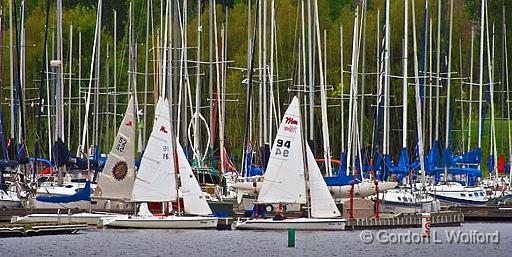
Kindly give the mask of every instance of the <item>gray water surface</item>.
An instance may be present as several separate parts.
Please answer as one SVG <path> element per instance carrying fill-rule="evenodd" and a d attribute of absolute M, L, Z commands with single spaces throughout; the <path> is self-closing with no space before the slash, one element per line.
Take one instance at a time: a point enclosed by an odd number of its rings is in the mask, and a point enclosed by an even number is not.
<path fill-rule="evenodd" d="M 287 231 L 235 231 L 199 230 L 147 230 L 125 229 L 101 229 L 91 228 L 79 234 L 69 235 L 55 235 L 19 238 L 0 238 L 0 257 L 21 256 L 139 256 L 147 257 L 156 256 L 273 256 L 427 256 L 431 257 L 476 256 L 512 256 L 512 223 L 465 223 L 461 227 L 433 228 L 437 236 L 438 243 L 411 243 L 403 242 L 398 244 L 375 242 L 368 244 L 362 242 L 360 235 L 361 231 L 328 232 L 296 232 L 296 247 L 292 248 L 287 247 Z M 499 232 L 499 243 L 447 243 L 446 231 L 450 231 L 467 233 L 474 232 L 486 233 Z M 406 234 L 410 233 L 415 234 L 422 233 L 420 228 L 412 229 L 393 229 L 386 232 Z M 375 237 L 379 231 L 370 231 Z"/>

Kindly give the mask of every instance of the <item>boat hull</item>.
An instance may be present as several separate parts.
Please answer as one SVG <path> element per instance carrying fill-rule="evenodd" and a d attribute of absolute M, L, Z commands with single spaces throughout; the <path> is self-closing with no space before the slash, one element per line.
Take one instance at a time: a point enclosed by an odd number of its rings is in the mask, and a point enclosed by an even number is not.
<path fill-rule="evenodd" d="M 12 208 L 21 207 L 21 201 L 17 200 L 0 200 L 0 208 Z"/>
<path fill-rule="evenodd" d="M 362 198 L 370 196 L 376 194 L 376 188 L 374 182 L 368 182 L 364 181 L 354 185 L 354 197 L 358 198 Z M 352 185 L 347 185 L 343 186 L 329 186 L 330 191 L 336 199 L 349 198 Z M 395 188 L 398 184 L 395 182 L 379 182 L 378 186 L 379 188 L 379 192 L 384 192 L 391 189 Z"/>
<path fill-rule="evenodd" d="M 241 222 L 237 222 L 236 229 L 243 230 L 286 230 L 290 228 L 294 228 L 296 230 L 307 230 L 338 231 L 345 230 L 346 220 L 344 219 L 325 219 L 303 218 L 299 218 L 280 220 L 276 220 L 269 218 L 271 219 L 252 219 L 245 221 Z"/>
<path fill-rule="evenodd" d="M 20 223 L 24 224 L 35 223 L 65 223 L 63 224 L 72 223 L 85 223 L 89 225 L 97 225 L 101 218 L 111 218 L 119 216 L 121 214 L 107 213 L 79 213 L 75 214 L 31 214 L 21 217 L 15 217 L 10 221 L 13 223 Z"/>
<path fill-rule="evenodd" d="M 483 206 L 487 205 L 488 199 L 485 194 L 485 190 L 483 188 L 475 187 L 466 187 L 456 184 L 450 184 L 446 185 L 441 185 L 431 188 L 429 193 L 434 197 L 440 201 L 443 206 L 457 205 L 478 206 Z"/>
<path fill-rule="evenodd" d="M 122 216 L 124 217 L 100 219 L 98 226 L 104 226 L 114 228 L 129 228 L 152 229 L 208 229 L 217 227 L 218 219 L 217 217 L 202 217 L 194 216 L 196 217 L 180 216 L 153 216 L 149 217 L 127 216 Z"/>

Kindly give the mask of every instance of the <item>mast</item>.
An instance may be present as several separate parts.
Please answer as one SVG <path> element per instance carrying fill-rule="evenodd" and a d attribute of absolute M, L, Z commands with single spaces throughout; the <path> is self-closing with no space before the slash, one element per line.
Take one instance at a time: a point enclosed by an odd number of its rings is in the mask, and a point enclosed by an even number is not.
<path fill-rule="evenodd" d="M 343 26 L 340 26 L 340 102 L 341 130 L 341 151 L 342 153 L 346 151 L 345 147 L 345 143 L 344 136 L 345 138 L 344 117 L 344 76 L 343 71 L 344 67 L 343 42 Z M 340 161 L 343 162 L 343 160 Z"/>
<path fill-rule="evenodd" d="M 63 61 L 62 48 L 62 0 L 57 0 L 57 43 L 56 60 L 52 61 L 52 66 L 54 66 L 57 72 L 56 75 L 55 91 L 56 97 L 55 101 L 56 109 L 56 114 L 55 137 L 54 142 L 56 142 L 60 139 L 64 139 L 63 124 L 63 97 L 62 93 L 63 83 L 63 77 L 62 70 L 63 66 L 62 59 Z M 57 166 L 58 172 L 58 183 L 60 187 L 63 182 L 62 173 L 62 169 Z"/>
<path fill-rule="evenodd" d="M 97 150 L 99 149 L 99 114 L 100 116 L 99 109 L 99 98 L 100 78 L 101 48 L 101 15 L 100 17 L 100 25 L 97 37 L 97 51 L 96 51 L 94 75 L 95 81 L 94 80 L 95 86 L 95 95 L 94 106 L 95 110 L 94 111 L 93 146 L 94 151 L 93 154 L 95 155 Z M 101 13 L 101 6 L 98 6 L 98 9 Z"/>
<path fill-rule="evenodd" d="M 209 99 L 209 123 L 210 121 L 209 127 L 212 128 L 214 127 L 214 121 L 213 98 L 213 75 L 214 77 L 213 68 L 213 15 L 213 11 L 215 7 L 215 0 L 210 0 L 209 3 L 209 27 L 208 25 L 209 31 Z M 209 143 L 209 148 L 212 149 L 213 147 L 213 142 L 214 138 L 212 136 Z M 213 134 L 216 131 L 212 131 Z M 210 152 L 211 156 L 213 153 Z"/>
<path fill-rule="evenodd" d="M 478 135 L 478 148 L 481 149 L 482 140 L 483 120 L 483 69 L 484 69 L 483 65 L 483 61 L 484 55 L 483 57 L 484 45 L 484 28 L 485 22 L 484 18 L 485 12 L 485 0 L 481 0 L 481 19 L 480 23 L 481 27 L 480 32 L 480 61 L 479 68 L 480 66 L 479 79 L 479 100 L 478 104 L 479 112 Z"/>
<path fill-rule="evenodd" d="M 313 28 L 311 18 L 311 0 L 308 0 L 307 3 L 308 8 L 307 9 L 307 16 L 308 38 L 308 63 L 309 97 L 309 140 L 312 141 L 314 140 L 314 95 L 315 85 L 313 71 L 313 45 L 312 41 L 313 35 Z M 313 153 L 315 152 L 313 148 Z"/>
<path fill-rule="evenodd" d="M 66 140 L 68 148 L 70 148 L 71 144 L 71 136 L 70 138 L 71 132 L 71 113 L 72 93 L 72 68 L 73 38 L 73 26 L 71 23 L 69 33 L 70 33 L 69 40 L 69 63 L 68 92 L 68 97 L 69 95 L 68 102 L 68 107 L 67 128 L 67 140 Z"/>
<path fill-rule="evenodd" d="M 439 104 L 440 98 L 441 76 L 440 69 L 440 65 L 441 59 L 440 61 L 441 45 L 441 0 L 438 0 L 438 4 L 437 35 L 437 40 L 436 47 L 437 45 L 436 58 L 436 95 L 435 122 L 435 135 L 435 142 L 438 142 L 439 138 L 440 108 Z"/>
<path fill-rule="evenodd" d="M 432 83 L 433 79 L 432 73 L 433 75 L 432 58 L 432 53 L 433 47 L 432 49 L 433 39 L 432 40 L 433 32 L 433 22 L 432 18 L 430 18 L 429 27 L 429 53 L 430 51 L 429 58 L 429 145 L 430 149 L 432 147 L 433 133 L 433 116 L 432 112 L 433 100 L 433 85 Z"/>
<path fill-rule="evenodd" d="M 491 53 L 494 58 L 494 24 L 493 27 L 493 33 L 492 42 L 493 46 L 491 50 L 490 45 L 489 29 L 488 8 L 488 4 L 486 0 L 485 5 L 485 23 L 486 25 L 485 30 L 487 38 L 487 53 L 488 73 L 489 81 L 490 103 L 491 114 L 490 121 L 490 132 L 491 136 L 490 145 L 491 143 L 490 151 L 493 158 L 493 164 L 493 171 L 496 176 L 497 157 L 496 152 L 497 154 L 496 146 L 495 129 L 494 106 L 494 76 L 493 78 L 494 66 L 493 59 L 491 59 Z"/>
<path fill-rule="evenodd" d="M 96 24 L 94 44 L 93 45 L 92 58 L 91 63 L 89 83 L 88 88 L 86 102 L 85 110 L 84 123 L 83 121 L 84 129 L 82 135 L 81 152 L 84 152 L 87 141 L 86 141 L 88 133 L 89 115 L 91 93 L 93 77 L 94 66 L 97 48 L 99 45 L 99 34 L 101 30 L 101 18 L 102 4 L 102 0 L 98 0 L 98 7 Z"/>
<path fill-rule="evenodd" d="M 106 83 L 105 81 L 106 95 L 105 99 L 106 111 L 106 118 L 108 122 L 106 122 L 106 131 L 104 143 L 105 149 L 108 149 L 108 146 L 111 145 L 109 141 L 110 137 L 110 120 L 109 116 L 111 115 L 110 108 L 110 58 L 110 54 L 109 43 L 107 42 L 106 46 L 105 77 Z"/>
<path fill-rule="evenodd" d="M 451 121 L 450 112 L 450 96 L 451 74 L 451 67 L 452 45 L 452 35 L 453 13 L 453 0 L 451 0 L 450 3 L 450 13 L 449 36 L 449 44 L 448 53 L 447 76 L 447 87 L 446 110 L 446 118 L 445 141 L 445 149 L 448 149 L 450 146 L 451 135 L 450 134 L 450 119 Z M 447 181 L 448 171 L 448 164 L 445 164 L 445 182 Z"/>
<path fill-rule="evenodd" d="M 384 119 L 384 124 L 383 147 L 383 152 L 384 156 L 389 155 L 389 144 L 388 146 L 389 140 L 389 58 L 390 52 L 389 54 L 390 48 L 390 31 L 389 14 L 390 16 L 389 7 L 389 0 L 386 0 L 385 25 L 385 36 L 384 59 L 384 115 L 383 113 Z"/>
<path fill-rule="evenodd" d="M 505 74 L 505 78 L 507 99 L 507 114 L 508 136 L 508 140 L 509 162 L 509 167 L 512 167 L 512 142 L 511 140 L 512 136 L 510 120 L 511 120 L 510 109 L 510 92 L 508 72 L 508 58 L 507 43 L 507 39 L 506 35 L 507 28 L 505 20 L 505 6 L 504 4 L 502 8 L 503 12 L 502 14 L 503 16 L 503 32 L 504 58 Z M 512 186 L 512 174 L 509 170 L 509 187 Z"/>
<path fill-rule="evenodd" d="M 354 21 L 352 49 L 354 49 L 352 52 L 351 79 L 350 81 L 349 96 L 349 116 L 348 120 L 347 149 L 347 164 L 352 165 L 347 167 L 347 176 L 349 171 L 354 168 L 354 163 L 355 157 L 353 153 L 353 149 L 352 145 L 354 142 L 354 132 L 355 128 L 354 123 L 356 114 L 357 102 L 357 73 L 356 75 L 357 67 L 357 47 L 358 43 L 357 41 L 358 37 L 356 36 L 359 30 L 358 27 L 358 23 L 359 7 L 356 7 Z"/>
<path fill-rule="evenodd" d="M 367 0 L 363 0 L 362 5 L 362 51 L 361 83 L 361 87 L 360 120 L 360 129 L 359 129 L 361 144 L 364 148 L 364 129 L 363 125 L 364 125 L 365 104 L 364 99 L 365 101 L 365 89 L 366 67 L 366 30 L 367 4 Z M 378 24 L 378 19 L 377 22 Z"/>
<path fill-rule="evenodd" d="M 413 42 L 414 60 L 415 82 L 415 86 L 416 110 L 417 114 L 416 119 L 417 119 L 418 153 L 420 164 L 420 170 L 421 180 L 424 184 L 425 167 L 424 154 L 423 131 L 421 105 L 421 101 L 420 86 L 419 77 L 418 62 L 417 53 L 418 53 L 416 41 L 416 24 L 415 13 L 414 0 L 411 0 L 412 19 L 413 31 Z"/>
<path fill-rule="evenodd" d="M 403 135 L 402 140 L 402 147 L 404 150 L 407 146 L 407 97 L 408 79 L 407 75 L 408 63 L 408 0 L 404 0 L 404 30 L 403 53 L 403 88 L 402 97 L 403 101 L 402 126 Z"/>
<path fill-rule="evenodd" d="M 318 54 L 319 72 L 320 84 L 321 104 L 322 126 L 323 143 L 324 153 L 324 161 L 327 175 L 330 176 L 332 175 L 331 158 L 330 148 L 328 120 L 327 113 L 327 98 L 325 90 L 325 82 L 324 69 L 322 61 L 322 52 L 320 30 L 319 22 L 318 7 L 317 0 L 314 0 L 314 15 Z"/>
<path fill-rule="evenodd" d="M 469 110 L 468 117 L 468 134 L 467 151 L 469 152 L 471 148 L 471 129 L 472 107 L 473 85 L 473 68 L 474 48 L 474 26 L 472 26 L 471 31 L 471 43 L 470 64 L 470 68 L 469 83 L 470 87 L 469 96 L 469 103 L 468 112 Z"/>
<path fill-rule="evenodd" d="M 200 147 L 200 135 L 199 126 L 201 111 L 200 113 L 201 99 L 201 79 L 200 75 L 201 71 L 200 67 L 201 63 L 201 34 L 202 30 L 201 19 L 201 0 L 197 1 L 198 8 L 197 10 L 198 14 L 197 23 L 198 21 L 197 28 L 197 56 L 196 79 L 195 102 L 195 113 L 193 118 L 194 120 L 193 124 L 194 138 L 194 144 L 193 148 L 194 152 L 194 158 L 197 162 L 200 167 L 202 162 L 201 158 Z"/>
<path fill-rule="evenodd" d="M 43 102 L 44 104 L 44 88 L 45 78 L 47 78 L 47 51 L 49 20 L 50 12 L 50 3 L 51 2 L 47 1 L 46 6 L 45 30 L 44 43 L 42 49 L 42 57 L 40 71 L 39 97 L 37 110 L 36 131 L 36 144 L 35 159 L 42 155 L 42 144 L 41 140 L 42 136 L 41 120 L 44 109 Z M 51 154 L 51 140 L 48 140 L 49 144 L 49 150 Z M 3 42 L 3 23 L 1 23 L 0 26 L 2 26 L 2 38 L 1 42 Z M 4 157 L 9 155 L 5 152 Z M 3 109 L 0 115 L 4 116 L 3 115 Z M 46 136 L 50 137 L 50 133 Z M 49 112 L 48 114 L 48 120 L 49 118 Z M 4 136 L 2 140 L 6 137 Z M 1 149 L 5 151 L 6 149 Z M 34 173 L 36 170 L 34 168 Z M 2 53 L 3 58 L 3 50 Z M 3 16 L 2 19 L 3 22 Z"/>
<path fill-rule="evenodd" d="M 113 119 L 113 123 L 114 127 L 117 127 L 117 11 L 115 10 L 113 11 L 114 19 L 114 35 L 113 45 L 114 43 L 113 50 L 114 55 L 113 72 L 114 76 L 113 77 L 113 113 L 114 111 Z"/>
<path fill-rule="evenodd" d="M 263 97 L 262 98 L 262 104 L 263 108 L 262 112 L 263 120 L 263 142 L 265 145 L 269 145 L 268 128 L 269 123 L 268 114 L 268 105 L 267 80 L 267 0 L 263 0 L 263 19 L 262 23 L 263 27 L 262 36 L 262 57 L 263 63 L 262 72 L 262 77 L 260 77 L 262 84 L 261 83 Z"/>
<path fill-rule="evenodd" d="M 10 126 L 10 138 L 14 139 L 15 133 L 16 115 L 14 105 L 15 107 L 14 92 L 14 46 L 13 41 L 14 37 L 13 30 L 14 32 L 13 25 L 13 1 L 9 0 L 9 52 L 10 84 L 10 98 L 11 114 L 10 121 L 11 119 Z"/>
<path fill-rule="evenodd" d="M 244 143 L 243 145 L 244 149 L 242 163 L 242 174 L 246 176 L 248 175 L 248 171 L 246 166 L 248 165 L 247 160 L 247 156 L 252 154 L 252 149 L 249 147 L 251 139 L 251 133 L 252 109 L 253 79 L 254 69 L 255 55 L 256 33 L 256 26 L 254 26 L 253 31 L 253 38 L 249 38 L 250 50 L 248 53 L 249 57 L 248 81 L 246 93 L 247 94 L 246 105 L 245 130 L 244 128 Z M 259 5 L 256 5 L 256 16 L 260 15 L 259 14 Z M 249 11 L 250 14 L 250 8 Z"/>
<path fill-rule="evenodd" d="M 147 4 L 146 9 L 146 27 L 145 50 L 145 59 L 144 86 L 144 91 L 143 98 L 144 96 L 143 102 L 144 100 L 143 111 L 143 120 L 142 141 L 142 149 L 144 152 L 145 146 L 146 137 L 147 119 L 147 113 L 148 115 L 147 108 L 148 88 L 149 56 L 149 41 L 150 19 L 150 1 L 152 0 L 147 0 L 146 3 Z"/>
<path fill-rule="evenodd" d="M 268 143 L 272 142 L 273 135 L 273 117 L 274 111 L 273 107 L 274 101 L 274 93 L 273 89 L 274 85 L 274 57 L 275 49 L 274 51 L 275 31 L 275 13 L 274 0 L 271 0 L 271 14 L 270 27 L 271 25 L 270 34 L 270 56 L 269 79 L 269 93 L 270 97 L 269 110 L 270 117 L 269 115 L 268 136 Z"/>

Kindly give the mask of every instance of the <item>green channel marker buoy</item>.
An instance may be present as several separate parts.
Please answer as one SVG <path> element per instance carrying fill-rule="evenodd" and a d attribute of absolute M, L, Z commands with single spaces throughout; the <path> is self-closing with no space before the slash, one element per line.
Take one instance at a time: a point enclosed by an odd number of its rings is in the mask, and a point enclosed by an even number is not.
<path fill-rule="evenodd" d="M 295 247 L 295 229 L 293 228 L 289 228 L 288 231 L 288 247 Z"/>

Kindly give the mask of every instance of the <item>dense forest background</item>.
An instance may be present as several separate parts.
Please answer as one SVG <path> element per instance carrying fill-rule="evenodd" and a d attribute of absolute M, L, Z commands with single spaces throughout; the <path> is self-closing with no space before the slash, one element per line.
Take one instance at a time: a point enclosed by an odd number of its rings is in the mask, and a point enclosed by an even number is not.
<path fill-rule="evenodd" d="M 333 86 L 329 93 L 329 118 L 332 153 L 335 159 L 341 151 L 341 135 L 339 93 L 348 94 L 349 74 L 345 73 L 341 84 L 341 70 L 350 71 L 354 16 L 356 8 L 362 1 L 346 0 L 318 0 L 321 31 L 326 31 L 326 72 L 327 84 Z M 85 0 L 63 0 L 63 46 L 66 93 L 71 85 L 73 103 L 70 121 L 66 110 L 65 124 L 70 124 L 70 147 L 75 150 L 78 145 L 80 119 L 78 107 L 79 85 L 84 93 L 88 83 L 95 26 L 97 1 Z M 100 145 L 103 152 L 108 152 L 118 124 L 112 124 L 112 99 L 113 75 L 117 78 L 117 91 L 124 92 L 128 91 L 128 29 L 129 1 L 104 1 L 102 17 L 101 84 L 103 94 L 100 98 Z M 274 85 L 282 112 L 293 94 L 289 89 L 300 80 L 299 68 L 300 12 L 301 1 L 289 0 L 278 0 L 275 5 L 278 77 L 286 81 Z M 26 93 L 27 144 L 29 152 L 33 152 L 36 135 L 36 115 L 41 74 L 40 69 L 42 61 L 47 0 L 26 0 L 25 4 L 26 52 L 26 82 L 23 86 Z M 472 82 L 478 82 L 479 66 L 480 0 L 454 0 L 452 66 L 453 77 L 463 77 L 466 83 L 472 74 Z M 229 66 L 247 68 L 247 33 L 248 5 L 246 0 L 226 0 L 215 3 L 218 28 L 227 21 L 227 58 L 233 61 Z M 231 101 L 226 104 L 226 133 L 227 148 L 231 155 L 240 158 L 242 149 L 246 107 L 245 85 L 241 83 L 246 77 L 246 72 L 230 68 L 227 73 L 227 92 Z M 468 149 L 468 125 L 472 128 L 470 149 L 476 147 L 477 139 L 478 109 L 473 102 L 472 116 L 468 117 L 468 102 L 460 99 L 469 99 L 469 85 L 462 85 L 458 79 L 451 82 L 452 147 L 456 153 Z M 424 37 L 425 15 L 431 20 L 433 30 L 432 63 L 430 51 L 425 55 L 427 71 L 430 63 L 435 71 L 435 51 L 441 51 L 441 67 L 445 66 L 448 46 L 449 1 L 443 0 L 441 46 L 436 45 L 437 13 L 437 1 L 428 1 L 428 12 L 424 11 L 426 1 L 414 1 L 418 47 L 421 52 Z M 137 85 L 140 105 L 143 98 L 145 53 L 147 47 L 154 50 L 155 35 L 151 33 L 150 44 L 146 46 L 146 13 L 148 6 L 147 0 L 134 0 L 135 19 L 134 24 L 137 46 Z M 367 73 L 376 73 L 377 28 L 382 32 L 384 12 L 384 0 L 369 0 L 367 8 L 365 43 L 366 56 L 364 61 Z M 502 8 L 507 1 L 489 1 L 490 34 L 494 36 L 494 77 L 494 81 L 504 81 L 503 26 Z M 400 76 L 402 72 L 402 53 L 404 0 L 390 2 L 391 44 L 391 74 Z M 1 72 L 2 104 L 5 120 L 9 121 L 10 113 L 9 101 L 10 88 L 8 43 L 9 39 L 9 1 L 3 0 L 3 32 Z M 197 36 L 197 1 L 188 1 L 187 30 L 189 46 L 188 57 L 195 60 Z M 368 148 L 372 143 L 375 115 L 375 97 L 367 96 L 365 102 L 365 110 L 362 129 L 364 146 Z M 402 128 L 401 108 L 391 108 L 391 150 L 393 158 L 398 158 L 403 135 Z M 428 122 L 429 104 L 425 105 L 426 149 L 431 147 L 433 139 L 428 127 L 439 122 L 440 141 L 445 142 L 445 98 L 441 98 L 440 120 Z M 414 87 L 408 89 L 408 149 L 415 149 L 416 139 L 416 126 L 414 100 Z M 202 44 L 201 61 L 208 61 L 209 1 L 201 0 Z M 495 114 L 497 118 L 506 118 L 506 83 L 495 85 Z M 508 153 L 507 121 L 499 119 L 496 124 L 498 153 Z M 55 1 L 51 1 L 48 50 L 51 57 L 55 47 L 56 17 Z M 391 106 L 401 106 L 402 79 L 391 79 Z M 160 31 L 160 18 L 161 2 L 154 0 L 152 4 L 152 25 L 149 33 Z M 358 77 L 365 80 L 367 93 L 377 93 L 377 76 L 370 74 Z M 203 106 L 207 106 L 208 66 L 202 65 L 204 73 L 201 77 Z M 73 25 L 72 81 L 68 80 L 69 61 L 70 25 Z M 412 26 L 410 22 L 409 37 L 409 76 L 413 76 Z M 482 149 L 485 161 L 489 151 L 489 127 L 486 123 Z M 114 25 L 113 9 L 117 11 L 117 57 L 113 57 Z M 315 131 L 317 155 L 321 155 L 321 129 L 318 124 Z M 472 27 L 475 31 L 473 70 L 470 70 L 471 36 Z M 340 67 L 340 27 L 343 27 L 343 59 L 344 67 Z M 151 128 L 153 109 L 152 104 L 146 114 L 148 135 Z M 118 115 L 122 115 L 127 97 L 119 96 Z M 21 1 L 13 1 L 16 5 L 16 16 L 19 27 Z M 42 138 L 47 142 L 46 122 L 42 122 Z M 442 80 L 441 95 L 446 96 L 446 81 Z M 315 125 L 320 123 L 320 111 L 317 107 Z M 252 1 L 252 25 L 255 17 L 255 1 Z M 114 59 L 117 61 L 117 74 L 113 74 Z M 476 100 L 478 89 L 475 85 L 472 98 Z M 149 92 L 149 103 L 154 104 L 154 96 Z M 79 52 L 78 36 L 81 32 L 81 48 Z M 486 67 L 483 81 L 489 81 Z M 149 87 L 153 88 L 155 78 L 151 77 Z M 505 22 L 510 25 L 511 15 L 507 15 Z M 348 102 L 345 102 L 345 118 L 348 112 Z M 107 65 L 110 72 L 108 80 L 105 70 Z M 190 77 L 191 85 L 195 85 L 195 77 Z M 107 43 L 109 48 L 109 57 L 107 61 Z M 316 104 L 321 103 L 317 94 Z M 512 35 L 508 27 L 506 35 Z M 4 128 L 9 132 L 8 122 Z M 48 143 L 42 142 L 45 150 Z M 203 115 L 208 117 L 206 108 Z M 507 39 L 507 46 L 512 43 Z"/>

